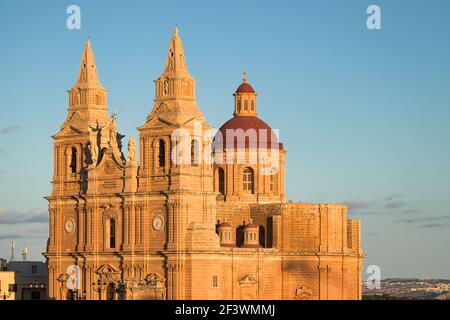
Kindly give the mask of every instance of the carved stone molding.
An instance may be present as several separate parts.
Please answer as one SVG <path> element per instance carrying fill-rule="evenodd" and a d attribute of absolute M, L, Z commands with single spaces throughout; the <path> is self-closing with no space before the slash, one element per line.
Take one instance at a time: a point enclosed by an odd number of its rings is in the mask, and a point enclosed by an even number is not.
<path fill-rule="evenodd" d="M 132 270 L 133 266 L 130 264 L 125 264 L 121 266 L 121 271 L 127 272 L 131 270 Z"/>
<path fill-rule="evenodd" d="M 242 286 L 249 286 L 254 285 L 258 282 L 252 275 L 248 274 L 238 279 L 239 285 Z"/>
<path fill-rule="evenodd" d="M 180 263 L 170 263 L 166 265 L 167 270 L 171 271 L 175 271 L 179 270 L 177 271 L 184 269 L 184 264 Z"/>
<path fill-rule="evenodd" d="M 104 169 L 103 171 L 105 175 L 110 175 L 114 174 L 116 170 L 115 171 L 115 166 L 113 162 L 109 160 L 105 162 Z"/>
<path fill-rule="evenodd" d="M 159 289 L 165 288 L 165 283 L 166 279 L 162 276 L 157 273 L 150 273 L 152 274 L 148 274 L 144 279 L 144 282 L 145 284 L 148 288 Z"/>
<path fill-rule="evenodd" d="M 305 286 L 300 286 L 296 288 L 295 293 L 295 299 L 303 300 L 307 300 L 312 298 L 312 290 L 309 288 Z"/>
<path fill-rule="evenodd" d="M 65 284 L 70 277 L 65 273 L 63 274 L 61 274 L 57 279 L 60 283 L 61 281 L 61 285 Z"/>
<path fill-rule="evenodd" d="M 96 275 L 97 273 L 103 281 L 114 282 L 116 283 L 120 281 L 120 272 L 116 268 L 109 264 L 104 264 L 95 271 Z"/>
<path fill-rule="evenodd" d="M 324 272 L 329 272 L 331 271 L 331 267 L 327 265 L 325 266 L 318 266 L 318 270 Z"/>

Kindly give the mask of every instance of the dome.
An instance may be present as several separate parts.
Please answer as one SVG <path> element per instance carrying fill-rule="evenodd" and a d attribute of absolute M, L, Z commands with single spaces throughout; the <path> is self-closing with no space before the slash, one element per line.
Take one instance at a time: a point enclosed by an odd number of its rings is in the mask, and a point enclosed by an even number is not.
<path fill-rule="evenodd" d="M 245 82 L 244 82 L 237 88 L 236 93 L 255 93 L 254 89 L 253 88 L 249 83 Z"/>
<path fill-rule="evenodd" d="M 257 145 L 258 148 L 273 148 L 273 146 L 279 149 L 283 149 L 283 145 L 279 143 L 275 133 L 269 125 L 257 117 L 255 116 L 236 116 L 224 123 L 220 128 L 214 139 L 213 148 L 225 148 L 227 145 L 227 130 L 236 130 L 240 129 L 244 131 L 244 133 L 250 133 L 246 130 L 254 129 L 256 133 L 245 136 L 245 147 L 246 149 L 252 146 Z M 237 144 L 238 140 L 236 136 L 234 142 L 229 145 L 238 148 Z M 257 141 L 250 143 L 249 139 L 252 135 L 255 136 Z M 260 135 L 267 138 L 265 142 L 262 138 L 260 142 Z M 260 130 L 266 130 L 261 133 Z"/>
<path fill-rule="evenodd" d="M 227 222 L 223 222 L 221 223 L 220 223 L 218 227 L 221 228 L 232 228 L 232 226 Z"/>
<path fill-rule="evenodd" d="M 244 229 L 258 229 L 259 227 L 259 225 L 255 223 L 254 224 L 252 220 L 250 223 L 245 225 Z"/>

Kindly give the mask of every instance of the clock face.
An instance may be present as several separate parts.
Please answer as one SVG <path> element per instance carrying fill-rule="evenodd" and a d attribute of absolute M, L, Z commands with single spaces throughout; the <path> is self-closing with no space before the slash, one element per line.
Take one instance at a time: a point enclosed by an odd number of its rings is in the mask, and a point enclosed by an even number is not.
<path fill-rule="evenodd" d="M 153 228 L 157 231 L 160 231 L 163 225 L 163 218 L 160 216 L 155 216 L 152 223 Z"/>
<path fill-rule="evenodd" d="M 68 219 L 65 224 L 65 230 L 67 233 L 71 233 L 74 232 L 75 228 L 75 221 L 72 219 Z"/>

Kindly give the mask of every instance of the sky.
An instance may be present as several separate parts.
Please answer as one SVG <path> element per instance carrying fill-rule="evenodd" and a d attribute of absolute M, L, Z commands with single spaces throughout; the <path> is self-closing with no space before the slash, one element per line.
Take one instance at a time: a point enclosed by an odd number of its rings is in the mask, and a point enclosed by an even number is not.
<path fill-rule="evenodd" d="M 48 233 L 47 202 L 43 197 L 50 194 L 53 163 L 52 135 L 57 133 L 66 116 L 68 103 L 67 90 L 75 84 L 85 40 L 90 37 L 101 82 L 108 90 L 108 109 L 117 112 L 119 132 L 138 139 L 137 127 L 143 124 L 151 109 L 154 96 L 154 81 L 163 70 L 169 41 L 174 25 L 178 25 L 189 70 L 196 80 L 197 100 L 208 122 L 217 128 L 233 115 L 233 91 L 241 82 L 243 70 L 258 93 L 257 109 L 260 117 L 280 132 L 280 138 L 287 150 L 286 171 L 287 197 L 293 201 L 343 203 L 349 204 L 349 217 L 362 220 L 362 246 L 367 255 L 364 266 L 379 265 L 382 277 L 449 277 L 450 263 L 450 124 L 450 2 L 445 0 L 425 1 L 404 0 L 292 1 L 24 1 L 0 0 L 0 257 L 10 259 L 10 241 L 16 241 L 16 258 L 24 244 L 29 245 L 29 259 L 42 260 Z M 373 3 L 381 8 L 381 30 L 369 30 L 366 25 L 367 7 Z M 81 30 L 68 30 L 66 7 L 77 4 L 81 11 Z"/>

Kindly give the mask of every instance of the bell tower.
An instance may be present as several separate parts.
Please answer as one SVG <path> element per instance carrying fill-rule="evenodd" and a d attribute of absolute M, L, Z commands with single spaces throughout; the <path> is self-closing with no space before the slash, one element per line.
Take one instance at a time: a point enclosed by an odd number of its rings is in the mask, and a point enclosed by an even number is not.
<path fill-rule="evenodd" d="M 176 26 L 170 41 L 164 70 L 155 83 L 156 87 L 154 103 L 144 125 L 140 127 L 140 151 L 139 192 L 150 194 L 162 194 L 165 198 L 163 205 L 167 224 L 165 249 L 167 277 L 169 282 L 178 284 L 168 288 L 168 299 L 184 299 L 186 295 L 185 288 L 186 274 L 190 262 L 186 260 L 191 249 L 202 250 L 212 250 L 220 247 L 219 239 L 215 231 L 216 215 L 216 194 L 213 190 L 213 174 L 211 158 L 211 128 L 206 122 L 203 114 L 197 104 L 195 96 L 195 81 L 188 71 L 181 39 Z"/>
<path fill-rule="evenodd" d="M 75 195 L 85 190 L 86 186 L 83 182 L 86 177 L 85 167 L 98 161 L 101 155 L 102 143 L 98 134 L 99 128 L 107 127 L 111 121 L 108 114 L 106 98 L 107 91 L 100 83 L 90 40 L 87 39 L 81 61 L 77 81 L 72 88 L 68 91 L 69 99 L 67 116 L 58 133 L 52 137 L 54 141 L 54 156 L 53 195 Z"/>
<path fill-rule="evenodd" d="M 174 123 L 183 123 L 193 117 L 205 122 L 204 117 L 196 102 L 195 91 L 195 81 L 188 71 L 185 58 L 182 42 L 179 36 L 178 28 L 174 27 L 172 37 L 170 41 L 164 70 L 158 79 L 155 80 L 155 97 L 153 109 L 147 118 L 147 122 L 154 115 L 161 116 Z"/>
<path fill-rule="evenodd" d="M 207 132 L 212 129 L 206 122 L 204 116 L 196 102 L 195 91 L 195 81 L 188 71 L 181 39 L 177 27 L 175 27 L 169 45 L 164 71 L 155 81 L 155 97 L 152 109 L 148 116 L 144 125 L 139 128 L 140 134 L 140 154 L 139 191 L 147 192 L 151 191 L 190 190 L 212 192 L 212 171 L 210 155 L 211 139 Z"/>
<path fill-rule="evenodd" d="M 45 255 L 49 266 L 49 296 L 61 298 L 59 277 L 66 272 L 67 265 L 77 264 L 82 270 L 82 279 L 90 279 L 97 281 L 92 274 L 87 272 L 88 268 L 93 268 L 96 264 L 94 256 L 100 253 L 111 253 L 119 249 L 122 239 L 120 214 L 123 198 L 116 195 L 123 192 L 125 179 L 133 185 L 135 178 L 132 174 L 136 167 L 132 139 L 129 148 L 129 159 L 127 163 L 121 151 L 121 140 L 123 136 L 117 132 L 116 114 L 109 116 L 107 106 L 106 96 L 107 92 L 100 82 L 90 40 L 87 40 L 83 52 L 76 83 L 68 92 L 69 98 L 67 117 L 61 126 L 59 132 L 52 137 L 54 141 L 54 171 L 52 183 L 52 193 L 47 199 L 49 203 L 49 240 Z M 89 300 L 94 297 L 89 281 L 83 284 Z M 129 164 L 126 170 L 131 172 L 125 176 L 125 163 Z M 75 258 L 79 255 L 84 255 L 83 259 Z"/>
<path fill-rule="evenodd" d="M 88 39 L 85 46 L 81 61 L 76 84 L 68 91 L 69 95 L 69 110 L 68 117 L 63 125 L 69 121 L 71 125 L 74 125 L 86 131 L 91 127 L 95 126 L 99 121 L 99 125 L 104 125 L 110 120 L 107 108 L 107 91 L 102 85 L 99 80 L 97 69 L 92 49 L 90 40 Z"/>

